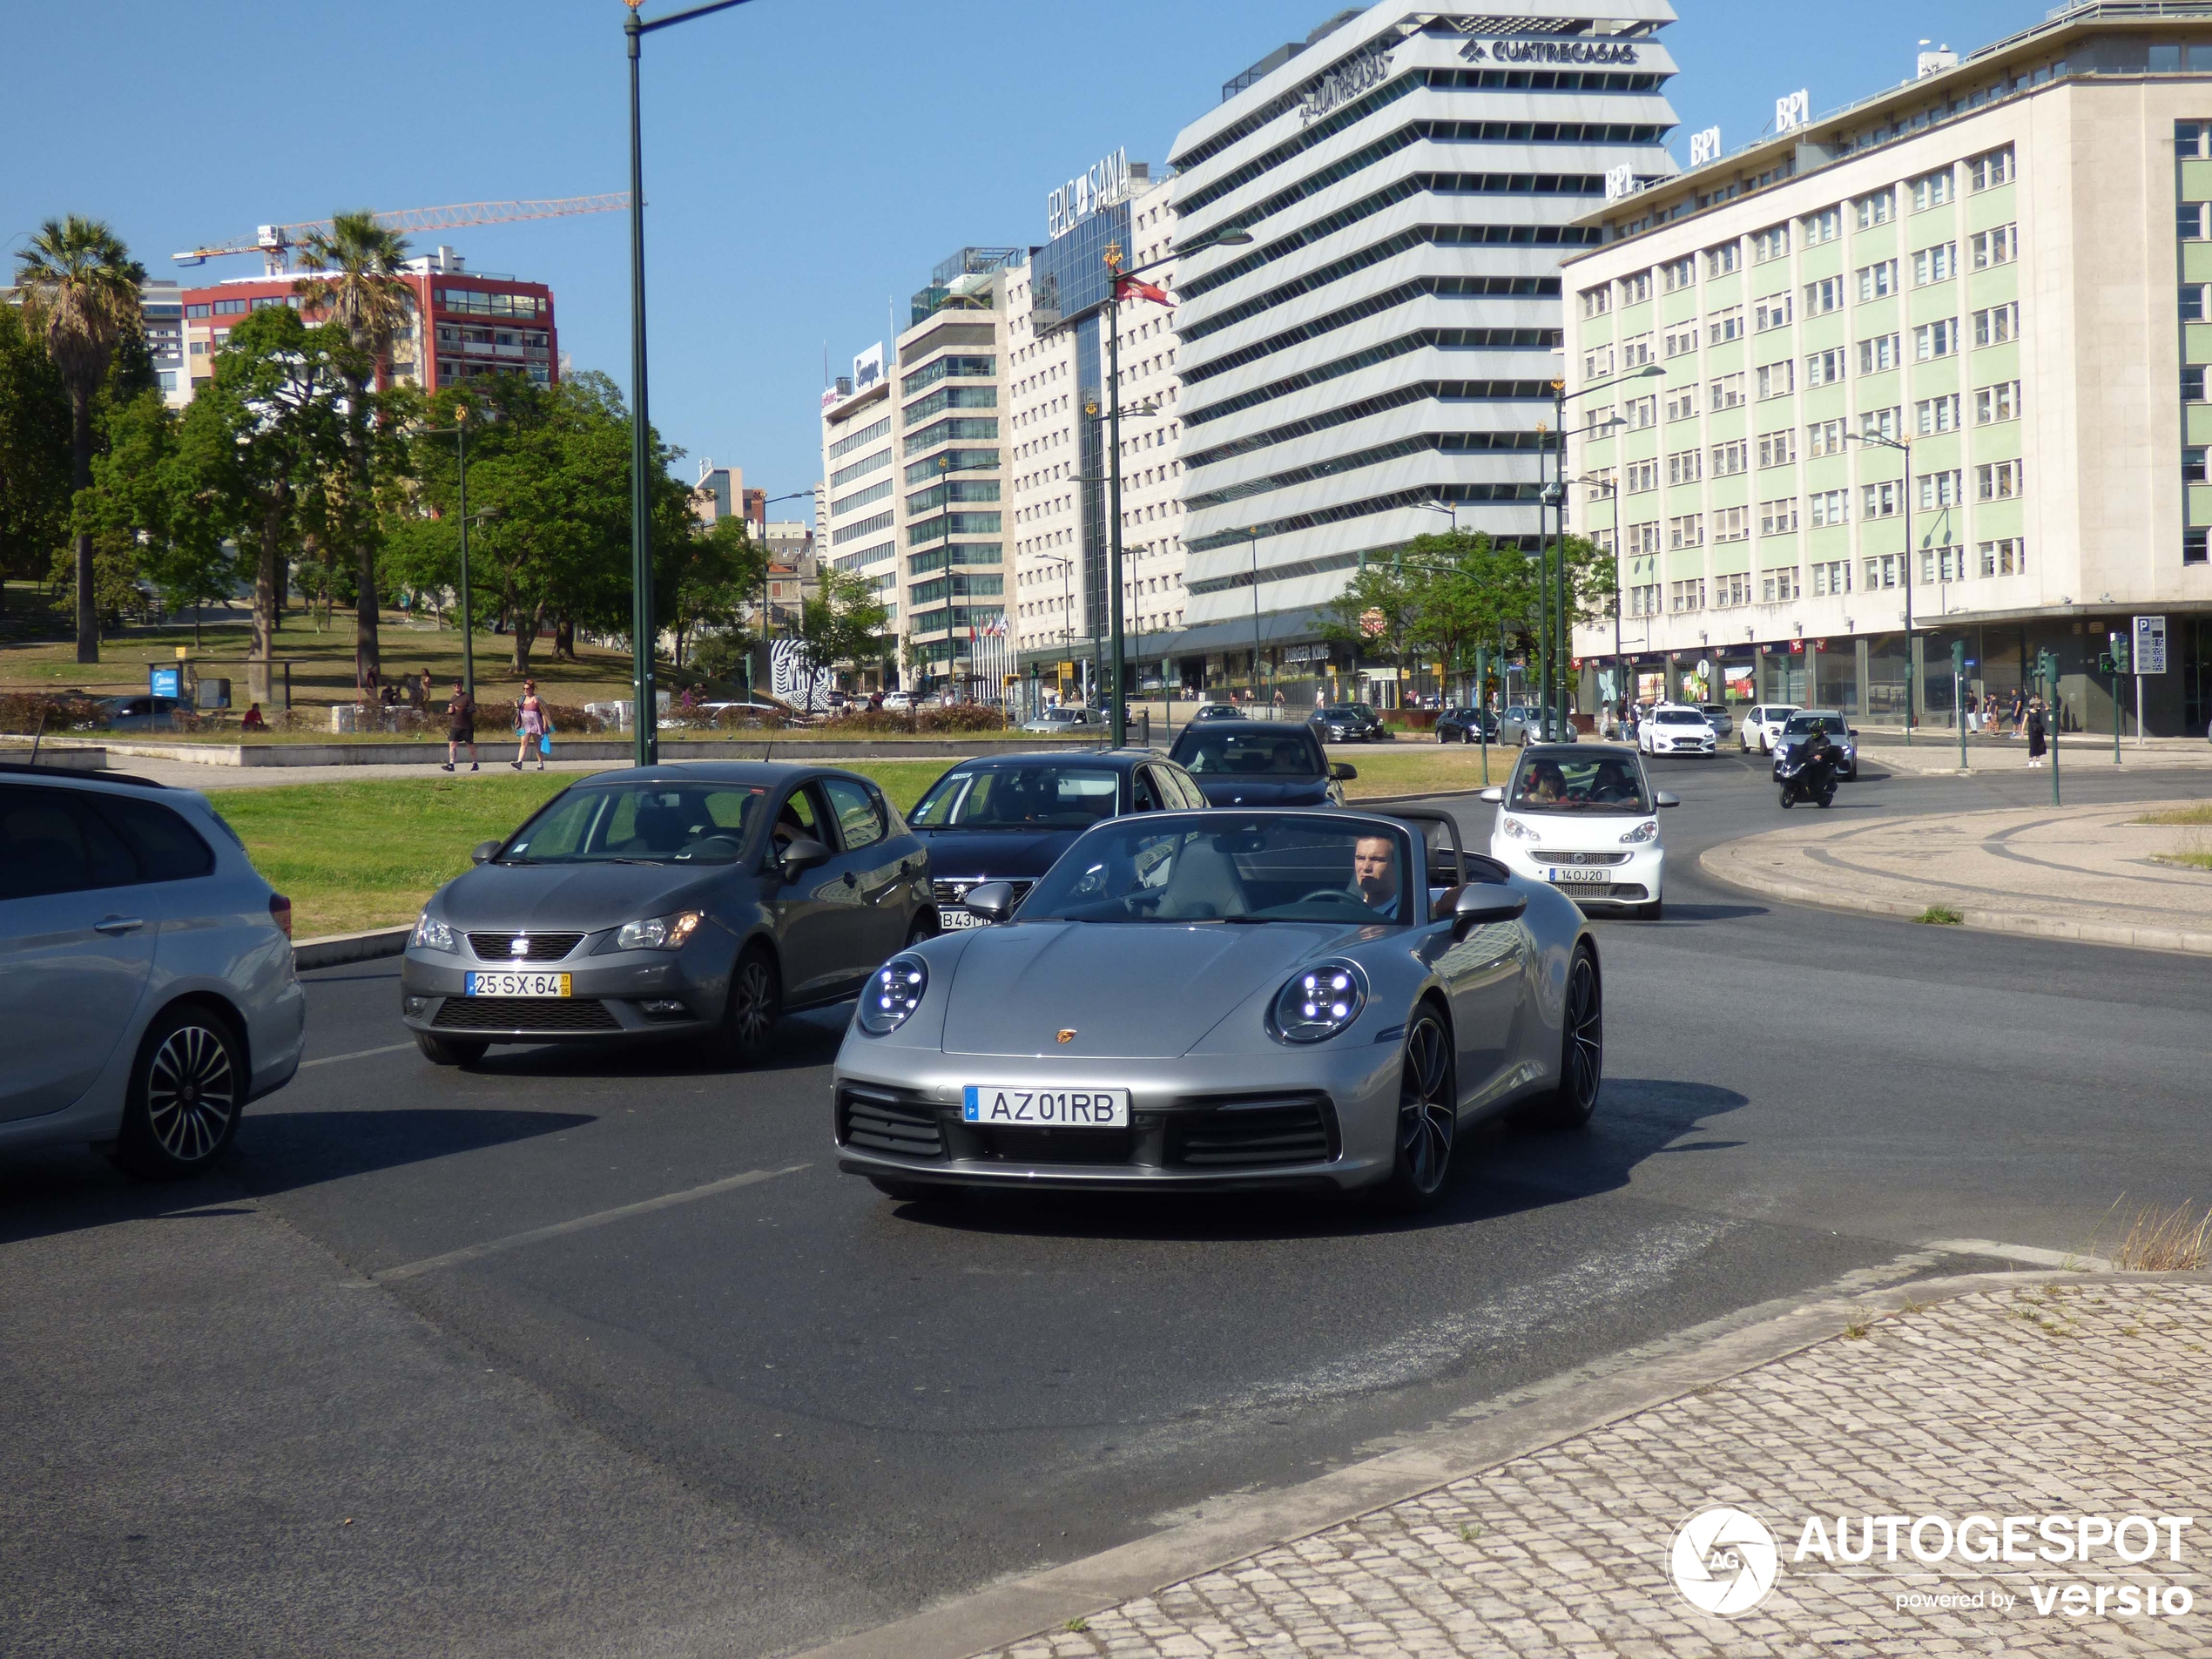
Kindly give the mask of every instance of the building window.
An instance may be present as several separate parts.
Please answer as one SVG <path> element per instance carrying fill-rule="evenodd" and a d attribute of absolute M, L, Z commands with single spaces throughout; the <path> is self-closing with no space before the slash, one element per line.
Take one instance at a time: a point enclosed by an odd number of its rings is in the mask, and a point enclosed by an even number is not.
<path fill-rule="evenodd" d="M 1708 345 L 1717 345 L 1740 338 L 1743 334 L 1743 307 L 1739 305 L 1710 314 L 1708 320 Z"/>
<path fill-rule="evenodd" d="M 2012 182 L 2014 176 L 2013 146 L 2008 145 L 1969 159 L 1966 164 L 1967 186 L 1970 192 L 1978 192 Z"/>
<path fill-rule="evenodd" d="M 1917 325 L 1913 331 L 1915 361 L 1926 361 L 1953 354 L 1958 349 L 1959 332 L 1956 319 Z"/>
<path fill-rule="evenodd" d="M 1976 467 L 1977 499 L 1985 502 L 2011 499 L 2021 494 L 2021 462 L 2016 459 L 1979 465 Z"/>
<path fill-rule="evenodd" d="M 1695 352 L 1697 347 L 1697 328 L 1692 324 L 1678 329 L 1669 330 L 1664 336 L 1664 354 L 1669 359 Z"/>
<path fill-rule="evenodd" d="M 1754 233 L 1750 239 L 1752 260 L 1755 264 L 1764 263 L 1784 256 L 1790 252 L 1790 231 L 1787 223 Z"/>
<path fill-rule="evenodd" d="M 1611 309 L 1612 299 L 1611 287 L 1608 285 L 1581 291 L 1582 314 L 1586 319 L 1606 314 Z"/>
<path fill-rule="evenodd" d="M 1660 266 L 1662 292 L 1671 293 L 1688 288 L 1694 285 L 1696 278 L 1696 263 L 1694 256 L 1686 256 Z"/>
<path fill-rule="evenodd" d="M 1894 206 L 1892 192 L 1885 191 L 1858 199 L 1854 204 L 1858 229 L 1865 230 L 1891 220 Z"/>
<path fill-rule="evenodd" d="M 2210 204 L 2201 201 L 2179 203 L 2176 211 L 2176 229 L 2179 239 L 2186 241 L 2207 239 L 2208 233 L 2207 208 Z"/>
<path fill-rule="evenodd" d="M 1947 167 L 1909 181 L 1907 186 L 1915 212 L 1947 204 L 1952 198 L 1953 176 L 1951 169 Z"/>
<path fill-rule="evenodd" d="M 1750 573 L 1746 571 L 1716 576 L 1714 579 L 1714 609 L 1730 609 L 1741 607 L 1750 604 L 1752 583 Z M 1743 539 L 1739 537 L 1716 537 L 1716 539 Z M 1733 509 L 1740 514 L 1743 509 Z"/>
<path fill-rule="evenodd" d="M 1654 556 L 1660 552 L 1661 527 L 1657 520 L 1629 525 L 1626 534 L 1628 546 L 1626 550 L 1632 556 Z"/>
<path fill-rule="evenodd" d="M 2018 258 L 2017 226 L 2008 225 L 1974 233 L 1970 239 L 1970 265 L 1972 269 L 1979 270 L 2012 262 Z"/>
<path fill-rule="evenodd" d="M 1955 244 L 1945 242 L 1916 251 L 1912 256 L 1914 286 L 1922 287 L 1949 280 L 1955 276 L 1957 268 Z"/>
<path fill-rule="evenodd" d="M 1613 349 L 1609 345 L 1586 353 L 1583 361 L 1583 378 L 1586 382 L 1606 379 L 1613 374 Z"/>
<path fill-rule="evenodd" d="M 1801 222 L 1804 226 L 1805 244 L 1811 246 L 1835 239 L 1841 235 L 1842 211 L 1839 207 L 1831 207 L 1804 216 Z"/>
<path fill-rule="evenodd" d="M 2205 401 L 2205 368 L 2202 366 L 2185 366 L 2181 372 L 2182 397 L 2186 402 L 2202 402 Z"/>
<path fill-rule="evenodd" d="M 2020 382 L 2013 381 L 1977 389 L 1975 393 L 1976 424 L 1984 425 L 2017 419 L 2020 414 Z"/>
<path fill-rule="evenodd" d="M 2212 123 L 2182 122 L 2175 125 L 2175 145 L 2177 155 L 2185 158 L 2202 158 L 2212 153 Z"/>
<path fill-rule="evenodd" d="M 1744 401 L 1745 375 L 1739 372 L 1710 381 L 1709 410 L 1716 412 L 1741 406 Z"/>
<path fill-rule="evenodd" d="M 1793 566 L 1763 570 L 1761 579 L 1761 604 L 1784 603 L 1797 599 L 1801 593 L 1797 569 Z"/>
<path fill-rule="evenodd" d="M 1963 547 L 1945 546 L 1934 549 L 1924 549 L 1921 555 L 1921 580 L 1930 583 L 1964 580 L 1966 576 L 1966 550 Z"/>
<path fill-rule="evenodd" d="M 1749 519 L 1750 510 L 1747 507 L 1737 506 L 1716 509 L 1713 514 L 1713 539 L 1716 543 L 1746 540 L 1750 534 Z"/>
<path fill-rule="evenodd" d="M 1919 475 L 1918 480 L 1918 506 L 1924 510 L 1946 509 L 1961 504 L 1963 501 L 1963 473 L 1956 469 Z"/>
<path fill-rule="evenodd" d="M 1980 542 L 1979 545 L 1979 572 L 1982 577 L 2006 576 L 2026 573 L 2025 541 L 2020 537 Z"/>
<path fill-rule="evenodd" d="M 1860 268 L 1856 273 L 1858 297 L 1862 303 L 1891 295 L 1897 291 L 1897 261 L 1890 259 Z"/>
<path fill-rule="evenodd" d="M 1887 334 L 1858 341 L 1858 374 L 1866 374 L 1892 371 L 1900 366 L 1900 337 L 1894 334 Z"/>
<path fill-rule="evenodd" d="M 1649 300 L 1651 290 L 1651 276 L 1648 271 L 1637 273 L 1622 280 L 1622 301 L 1625 305 Z"/>
<path fill-rule="evenodd" d="M 1624 493 L 1642 493 L 1657 489 L 1658 462 L 1655 459 L 1627 462 L 1624 467 L 1625 478 Z"/>
<path fill-rule="evenodd" d="M 1758 438 L 1758 465 L 1761 469 L 1793 464 L 1797 458 L 1796 433 L 1794 428 L 1763 434 Z"/>
<path fill-rule="evenodd" d="M 1711 475 L 1716 477 L 1739 475 L 1748 470 L 1749 444 L 1743 441 L 1739 441 L 1713 446 L 1711 449 Z"/>
<path fill-rule="evenodd" d="M 2182 470 L 2184 483 L 2201 484 L 2207 482 L 2207 450 L 2202 448 L 2185 448 L 2183 451 Z"/>
<path fill-rule="evenodd" d="M 2184 322 L 2203 321 L 2206 316 L 2204 285 L 2192 283 L 2179 289 L 2179 309 L 2180 320 Z"/>
<path fill-rule="evenodd" d="M 1650 428 L 1657 423 L 1657 399 L 1655 395 L 1640 398 L 1627 399 L 1622 406 L 1628 430 L 1635 430 Z"/>
<path fill-rule="evenodd" d="M 1703 577 L 1675 581 L 1669 584 L 1669 610 L 1675 613 L 1700 611 L 1705 608 L 1705 583 Z"/>
<path fill-rule="evenodd" d="M 1698 548 L 1703 544 L 1703 522 L 1702 514 L 1689 514 L 1668 519 L 1668 545 L 1671 550 Z"/>
<path fill-rule="evenodd" d="M 1903 585 L 1906 573 L 1906 556 L 1901 552 L 1865 557 L 1864 561 L 1865 588 L 1868 590 L 1895 588 Z"/>
<path fill-rule="evenodd" d="M 1914 435 L 1925 436 L 1954 430 L 1959 423 L 1959 401 L 1957 395 L 1946 395 L 1917 401 L 1914 407 Z"/>
<path fill-rule="evenodd" d="M 1812 492 L 1809 498 L 1809 522 L 1812 528 L 1824 528 L 1841 525 L 1848 522 L 1848 491 L 1842 489 Z"/>
<path fill-rule="evenodd" d="M 1794 390 L 1794 360 L 1785 360 L 1777 363 L 1759 367 L 1755 373 L 1756 396 L 1762 401 L 1791 395 Z"/>
<path fill-rule="evenodd" d="M 1651 334 L 1648 333 L 1633 337 L 1622 343 L 1622 368 L 1625 373 L 1647 366 L 1653 361 Z"/>
<path fill-rule="evenodd" d="M 1666 397 L 1666 418 L 1669 421 L 1695 416 L 1697 413 L 1697 387 L 1694 382 L 1677 390 L 1669 393 Z"/>
<path fill-rule="evenodd" d="M 1663 594 L 1660 585 L 1654 583 L 1631 587 L 1629 590 L 1631 617 L 1656 617 L 1662 614 Z"/>
<path fill-rule="evenodd" d="M 1806 285 L 1804 290 L 1808 316 L 1826 314 L 1842 308 L 1844 290 L 1843 279 L 1839 276 L 1823 279 Z"/>
<path fill-rule="evenodd" d="M 1759 508 L 1760 536 L 1770 536 L 1795 533 L 1798 524 L 1797 503 L 1794 496 L 1761 502 Z"/>
<path fill-rule="evenodd" d="M 1667 457 L 1668 482 L 1671 487 L 1698 482 L 1701 477 L 1701 451 L 1690 449 L 1669 454 Z"/>
<path fill-rule="evenodd" d="M 1805 360 L 1807 371 L 1806 384 L 1809 388 L 1839 382 L 1845 377 L 1845 353 L 1839 347 L 1809 354 Z"/>
<path fill-rule="evenodd" d="M 2019 336 L 2019 308 L 2016 301 L 1973 312 L 1974 345 L 1979 347 L 2004 343 L 2016 340 Z"/>
<path fill-rule="evenodd" d="M 1849 560 L 1838 560 L 1813 563 L 1811 568 L 1813 593 L 1815 597 L 1838 596 L 1851 592 L 1851 575 Z"/>
<path fill-rule="evenodd" d="M 1717 277 L 1730 273 L 1739 269 L 1740 246 L 1733 241 L 1706 251 L 1705 257 L 1708 277 Z"/>
<path fill-rule="evenodd" d="M 2184 529 L 2182 550 L 2182 563 L 2186 565 L 2202 565 L 2212 561 L 2212 551 L 2208 550 L 2208 531 L 2204 529 Z"/>
<path fill-rule="evenodd" d="M 1816 458 L 1843 454 L 1844 446 L 1845 423 L 1841 418 L 1813 423 L 1807 428 L 1809 456 Z"/>
<path fill-rule="evenodd" d="M 1753 326 L 1755 332 L 1763 332 L 1789 325 L 1792 320 L 1792 297 L 1788 292 L 1763 298 L 1755 304 Z"/>
<path fill-rule="evenodd" d="M 1898 516 L 1902 508 L 1904 491 L 1902 480 L 1867 483 L 1863 486 L 1863 516 L 1869 520 Z"/>
<path fill-rule="evenodd" d="M 1902 410 L 1898 405 L 1862 411 L 1858 418 L 1858 433 L 1861 439 L 1878 439 L 1894 441 L 1898 437 L 1902 422 Z"/>

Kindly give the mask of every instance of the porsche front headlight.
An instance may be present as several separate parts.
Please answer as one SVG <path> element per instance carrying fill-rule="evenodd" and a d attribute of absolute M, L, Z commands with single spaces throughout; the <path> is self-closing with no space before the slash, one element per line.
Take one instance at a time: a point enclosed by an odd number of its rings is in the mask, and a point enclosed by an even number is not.
<path fill-rule="evenodd" d="M 447 922 L 432 915 L 427 910 L 419 917 L 411 943 L 420 948 L 449 953 L 457 953 L 458 948 L 455 934 Z"/>
<path fill-rule="evenodd" d="M 886 963 L 870 978 L 859 1000 L 856 1016 L 862 1031 L 873 1035 L 886 1035 L 894 1031 L 916 1010 L 927 992 L 927 966 L 918 955 L 902 954 Z"/>
<path fill-rule="evenodd" d="M 1272 1010 L 1273 1034 L 1285 1042 L 1304 1044 L 1323 1041 L 1345 1030 L 1358 1018 L 1365 1002 L 1366 987 L 1363 972 L 1352 962 L 1332 960 L 1303 970 L 1280 988 Z"/>

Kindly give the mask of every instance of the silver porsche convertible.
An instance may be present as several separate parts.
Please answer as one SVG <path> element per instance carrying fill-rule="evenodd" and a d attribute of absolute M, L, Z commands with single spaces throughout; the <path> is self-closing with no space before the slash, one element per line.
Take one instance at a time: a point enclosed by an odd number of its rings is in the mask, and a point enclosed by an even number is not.
<path fill-rule="evenodd" d="M 1588 1122 L 1603 1062 L 1602 981 L 1596 946 L 1570 899 L 1462 850 L 1456 825 L 1441 813 L 1226 810 L 1138 814 L 1104 821 L 1084 833 L 1018 903 L 1004 883 L 971 888 L 966 902 L 992 925 L 934 938 L 889 960 L 865 986 L 834 1068 L 834 1130 L 840 1166 L 902 1200 L 943 1197 L 961 1187 L 1366 1190 L 1393 1209 L 1419 1210 L 1439 1197 L 1461 1130 L 1477 1119 L 1507 1111 L 1565 1128 Z"/>

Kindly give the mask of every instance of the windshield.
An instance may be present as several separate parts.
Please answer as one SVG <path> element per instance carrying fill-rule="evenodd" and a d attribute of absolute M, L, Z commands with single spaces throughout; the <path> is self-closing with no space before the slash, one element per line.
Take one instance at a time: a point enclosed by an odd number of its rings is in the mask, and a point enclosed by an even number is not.
<path fill-rule="evenodd" d="M 1354 718 L 1363 720 L 1374 720 L 1377 717 L 1372 708 L 1364 703 L 1343 705 L 1332 705 L 1321 711 L 1324 718 Z"/>
<path fill-rule="evenodd" d="M 738 860 L 751 817 L 767 793 L 765 788 L 734 785 L 688 783 L 571 787 L 531 819 L 497 856 L 502 863 L 554 864 L 593 862 L 728 863 Z"/>
<path fill-rule="evenodd" d="M 1308 736 L 1294 728 L 1286 733 L 1241 730 L 1200 734 L 1188 731 L 1178 738 L 1171 757 L 1195 775 L 1204 776 L 1267 776 L 1312 778 L 1322 775 L 1323 766 Z"/>
<path fill-rule="evenodd" d="M 1116 813 L 1120 776 L 1112 770 L 1045 762 L 1033 765 L 1003 765 L 954 769 L 933 785 L 907 820 L 915 827 L 1022 830 L 1082 829 Z"/>
<path fill-rule="evenodd" d="M 1690 725 L 1704 723 L 1704 716 L 1695 711 L 1676 709 L 1659 711 L 1654 718 L 1657 724 Z"/>
<path fill-rule="evenodd" d="M 1511 810 L 1519 813 L 1568 813 L 1642 815 L 1653 812 L 1639 767 L 1630 757 L 1615 755 L 1593 759 L 1540 758 L 1524 761 L 1517 771 L 1507 802 Z"/>
<path fill-rule="evenodd" d="M 1803 735 L 1817 729 L 1838 735 L 1844 734 L 1845 727 L 1842 717 L 1835 714 L 1797 714 L 1791 717 L 1784 727 L 1784 735 Z"/>
<path fill-rule="evenodd" d="M 1397 922 L 1406 915 L 1403 836 L 1374 825 L 1317 823 L 1310 818 L 1216 816 L 1168 826 L 1150 818 L 1120 819 L 1086 833 L 1040 881 L 1020 908 L 1017 919 L 1114 922 L 1267 921 Z"/>

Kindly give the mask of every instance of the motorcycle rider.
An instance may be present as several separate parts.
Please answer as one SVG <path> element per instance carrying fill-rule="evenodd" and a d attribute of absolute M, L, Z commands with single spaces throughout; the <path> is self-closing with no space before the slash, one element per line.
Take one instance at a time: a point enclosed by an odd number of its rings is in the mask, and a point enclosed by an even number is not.
<path fill-rule="evenodd" d="M 1787 775 L 1783 760 L 1777 760 L 1776 771 L 1785 788 L 1799 798 L 1814 800 L 1832 792 L 1836 786 L 1836 751 L 1827 731 L 1817 725 L 1787 756 Z"/>

